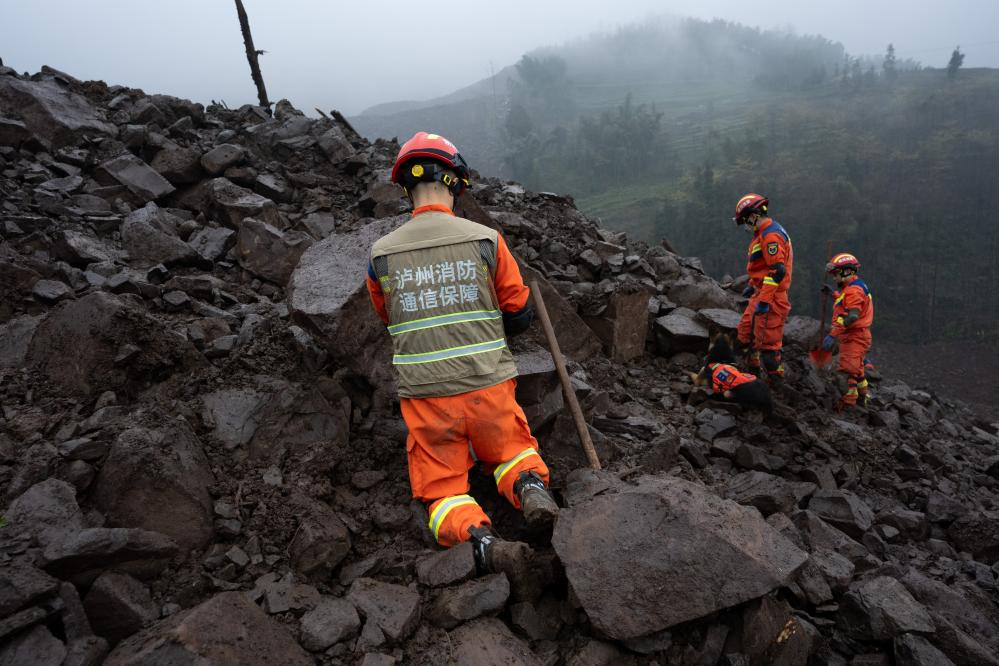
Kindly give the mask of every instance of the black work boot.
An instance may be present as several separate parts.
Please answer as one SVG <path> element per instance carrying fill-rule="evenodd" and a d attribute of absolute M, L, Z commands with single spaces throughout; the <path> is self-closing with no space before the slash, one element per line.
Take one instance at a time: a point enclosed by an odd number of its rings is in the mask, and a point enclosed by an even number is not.
<path fill-rule="evenodd" d="M 552 525 L 559 511 L 558 506 L 546 487 L 541 477 L 535 471 L 525 471 L 520 473 L 514 485 L 514 492 L 520 500 L 523 512 L 528 525 L 532 527 L 548 527 Z"/>
<path fill-rule="evenodd" d="M 541 585 L 540 572 L 535 572 L 534 552 L 526 543 L 503 540 L 489 526 L 469 527 L 475 562 L 481 574 L 505 573 L 509 580 L 513 596 L 519 600 L 535 598 L 539 592 Z"/>

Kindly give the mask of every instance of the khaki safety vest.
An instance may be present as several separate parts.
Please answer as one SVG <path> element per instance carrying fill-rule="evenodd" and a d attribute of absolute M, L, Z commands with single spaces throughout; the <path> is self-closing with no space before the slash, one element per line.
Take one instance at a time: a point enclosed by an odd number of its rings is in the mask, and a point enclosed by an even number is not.
<path fill-rule="evenodd" d="M 399 396 L 406 398 L 436 397 L 454 395 L 495 385 L 516 376 L 517 372 L 504 332 L 501 313 L 493 284 L 496 260 L 497 232 L 483 225 L 444 213 L 433 211 L 420 214 L 374 243 L 371 252 L 371 262 L 385 297 L 394 352 L 392 362 L 399 375 Z"/>

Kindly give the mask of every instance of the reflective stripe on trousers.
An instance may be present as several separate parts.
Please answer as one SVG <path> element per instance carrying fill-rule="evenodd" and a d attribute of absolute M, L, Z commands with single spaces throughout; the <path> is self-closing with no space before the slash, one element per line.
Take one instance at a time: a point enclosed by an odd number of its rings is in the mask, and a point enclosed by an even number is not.
<path fill-rule="evenodd" d="M 434 536 L 435 540 L 439 540 L 439 533 L 441 525 L 449 513 L 458 506 L 474 504 L 477 504 L 476 500 L 469 495 L 464 494 L 446 498 L 440 502 L 430 515 L 428 526 Z"/>

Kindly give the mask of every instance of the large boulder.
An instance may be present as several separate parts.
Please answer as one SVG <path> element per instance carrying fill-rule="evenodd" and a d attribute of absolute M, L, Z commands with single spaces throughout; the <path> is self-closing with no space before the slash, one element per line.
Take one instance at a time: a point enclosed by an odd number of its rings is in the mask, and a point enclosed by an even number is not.
<path fill-rule="evenodd" d="M 0 80 L 0 114 L 19 118 L 32 133 L 50 142 L 56 148 L 76 142 L 85 137 L 113 135 L 117 130 L 85 98 L 69 91 L 53 80 L 27 81 L 4 75 Z"/>
<path fill-rule="evenodd" d="M 887 576 L 878 576 L 873 578 L 853 583 L 842 599 L 838 624 L 853 637 L 864 640 L 888 640 L 908 632 L 933 633 L 936 629 L 926 609 L 895 579 Z"/>
<path fill-rule="evenodd" d="M 736 304 L 734 296 L 720 287 L 714 280 L 695 274 L 690 274 L 677 280 L 670 285 L 666 295 L 679 306 L 697 310 L 710 309 L 708 308 L 731 310 L 735 309 Z"/>
<path fill-rule="evenodd" d="M 698 352 L 706 349 L 710 338 L 710 334 L 707 328 L 698 321 L 696 313 L 686 308 L 679 308 L 667 314 L 656 319 L 654 323 L 657 350 L 664 355 L 670 355 L 680 352 L 687 351 Z"/>
<path fill-rule="evenodd" d="M 536 281 L 543 297 L 562 355 L 578 362 L 584 361 L 601 351 L 602 341 L 578 314 L 574 305 L 564 298 L 556 288 L 538 271 L 521 262 L 520 268 L 524 281 L 529 287 Z M 473 201 L 467 195 L 463 198 Z"/>
<path fill-rule="evenodd" d="M 179 219 L 150 202 L 148 205 L 129 214 L 122 223 L 121 234 L 124 247 L 128 251 L 131 264 L 141 267 L 148 267 L 160 264 L 170 267 L 178 265 L 201 263 L 205 261 L 196 250 L 177 235 L 177 227 Z"/>
<path fill-rule="evenodd" d="M 198 182 L 205 175 L 200 163 L 201 154 L 191 149 L 174 144 L 169 144 L 157 153 L 149 165 L 173 185 L 184 185 Z"/>
<path fill-rule="evenodd" d="M 785 583 L 808 556 L 766 523 L 757 511 L 717 497 L 698 485 L 676 478 L 643 478 L 634 486 L 623 485 L 612 477 L 581 469 L 570 476 L 567 497 L 571 507 L 561 512 L 552 541 L 574 592 L 595 628 L 613 639 L 624 640 L 648 635 L 764 595 Z"/>
<path fill-rule="evenodd" d="M 409 219 L 408 214 L 361 224 L 354 232 L 334 234 L 311 246 L 302 256 L 288 283 L 287 300 L 294 320 L 317 337 L 331 356 L 376 385 L 395 386 L 390 367 L 391 343 L 383 324 L 373 310 L 362 276 L 367 273 L 371 245 L 380 237 L 392 231 Z"/>
<path fill-rule="evenodd" d="M 276 205 L 273 201 L 220 177 L 209 181 L 206 186 L 206 206 L 209 213 L 219 224 L 236 230 L 245 218 L 250 217 L 275 227 L 282 227 L 282 221 Z"/>
<path fill-rule="evenodd" d="M 92 263 L 101 262 L 111 262 L 116 259 L 118 253 L 106 245 L 100 240 L 77 231 L 69 229 L 61 229 L 54 235 L 52 249 L 52 253 L 55 258 L 65 261 L 75 267 L 83 268 Z"/>
<path fill-rule="evenodd" d="M 113 568 L 141 579 L 147 579 L 159 575 L 178 551 L 177 544 L 163 534 L 139 529 L 113 528 L 89 528 L 70 533 L 48 545 L 41 554 L 41 564 L 46 571 L 60 578 L 67 579 L 79 585 L 89 585 L 103 571 Z"/>
<path fill-rule="evenodd" d="M 193 608 L 161 621 L 118 645 L 107 658 L 104 666 L 137 666 L 149 664 L 170 664 L 174 666 L 227 666 L 231 664 L 267 664 L 275 666 L 312 666 L 313 660 L 296 642 L 281 624 L 271 619 L 241 592 L 228 592 L 217 595 Z"/>
<path fill-rule="evenodd" d="M 284 232 L 267 223 L 251 218 L 245 218 L 240 225 L 237 238 L 237 255 L 240 265 L 251 273 L 280 285 L 285 284 L 297 265 L 303 253 L 315 242 L 307 233 L 295 230 Z"/>
<path fill-rule="evenodd" d="M 213 528 L 212 501 L 207 489 L 213 484 L 212 474 L 200 442 L 184 420 L 163 417 L 160 428 L 134 427 L 124 431 L 117 437 L 93 487 L 93 500 L 113 524 L 156 531 L 171 537 L 185 551 L 203 546 L 211 539 Z"/>
<path fill-rule="evenodd" d="M 41 374 L 56 390 L 69 395 L 84 396 L 108 390 L 134 390 L 153 377 L 163 380 L 169 373 L 196 361 L 200 356 L 187 340 L 165 330 L 142 309 L 128 300 L 105 292 L 95 292 L 78 299 L 65 302 L 52 310 L 36 329 L 25 356 L 25 365 Z M 139 350 L 130 356 L 127 363 L 116 360 L 125 344 Z"/>
<path fill-rule="evenodd" d="M 128 575 L 115 572 L 104 572 L 92 585 L 84 600 L 87 616 L 95 632 L 109 641 L 112 645 L 135 633 L 159 617 L 159 609 L 153 601 L 148 589 L 143 583 Z"/>
<path fill-rule="evenodd" d="M 588 317 L 584 320 L 603 342 L 605 352 L 614 362 L 623 363 L 642 355 L 645 350 L 645 344 L 648 328 L 648 305 L 651 294 L 648 288 L 636 282 L 626 282 L 611 295 L 606 309 L 597 317 Z"/>
<path fill-rule="evenodd" d="M 123 186 L 139 201 L 143 203 L 156 200 L 174 192 L 175 188 L 160 174 L 139 158 L 129 153 L 124 153 L 101 164 L 96 174 L 107 184 L 117 183 Z"/>

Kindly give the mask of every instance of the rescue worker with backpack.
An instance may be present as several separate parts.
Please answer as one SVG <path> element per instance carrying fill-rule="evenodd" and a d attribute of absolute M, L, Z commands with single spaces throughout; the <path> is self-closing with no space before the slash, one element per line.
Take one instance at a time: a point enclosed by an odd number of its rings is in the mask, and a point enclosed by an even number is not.
<path fill-rule="evenodd" d="M 748 249 L 747 269 L 750 284 L 742 294 L 750 299 L 737 328 L 737 339 L 740 350 L 749 355 L 749 367 L 765 376 L 772 386 L 784 377 L 784 367 L 782 356 L 783 329 L 791 308 L 788 293 L 792 282 L 793 250 L 790 238 L 782 226 L 768 216 L 769 201 L 765 196 L 750 192 L 738 200 L 733 221 L 753 234 Z"/>
<path fill-rule="evenodd" d="M 411 219 L 373 244 L 366 283 L 373 305 L 392 338 L 402 414 L 408 428 L 407 451 L 412 495 L 428 506 L 430 531 L 441 546 L 450 547 L 471 539 L 477 564 L 482 572 L 506 572 L 513 582 L 530 568 L 532 552 L 527 544 L 502 540 L 492 529 L 489 517 L 469 493 L 468 472 L 477 461 L 491 467 L 498 492 L 523 513 L 529 525 L 551 527 L 559 509 L 548 490 L 549 472 L 514 394 L 516 367 L 506 339 L 528 329 L 534 314 L 528 305 L 529 291 L 502 236 L 496 230 L 453 215 L 454 202 L 469 185 L 469 169 L 455 146 L 441 135 L 418 131 L 399 151 L 390 178 L 403 187 L 414 207 Z"/>
<path fill-rule="evenodd" d="M 826 266 L 826 271 L 834 277 L 840 288 L 832 293 L 834 303 L 830 333 L 823 340 L 822 347 L 823 351 L 833 351 L 838 344 L 839 350 L 837 385 L 841 394 L 837 411 L 842 411 L 850 406 L 860 404 L 866 406 L 869 401 L 869 384 L 865 374 L 866 356 L 872 342 L 870 328 L 873 322 L 874 312 L 873 299 L 870 288 L 858 275 L 860 263 L 854 255 L 847 253 L 840 253 L 833 256 Z M 831 291 L 828 286 L 823 286 L 823 292 Z"/>

